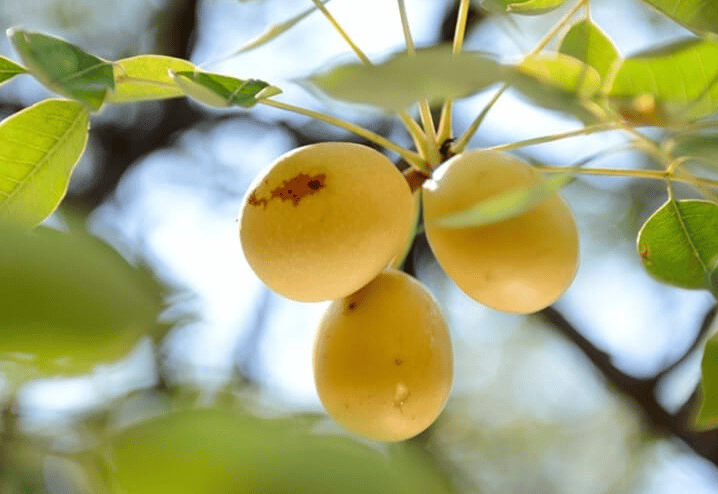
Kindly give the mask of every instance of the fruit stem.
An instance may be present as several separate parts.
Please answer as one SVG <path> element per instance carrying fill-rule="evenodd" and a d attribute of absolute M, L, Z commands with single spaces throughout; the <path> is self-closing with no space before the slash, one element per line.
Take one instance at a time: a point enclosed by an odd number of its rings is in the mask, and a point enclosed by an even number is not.
<path fill-rule="evenodd" d="M 415 48 L 408 21 L 405 4 L 404 0 L 397 0 L 402 26 L 407 52 L 410 56 L 415 54 Z"/>
<path fill-rule="evenodd" d="M 470 4 L 470 0 L 461 0 L 458 10 L 457 19 L 452 47 L 452 54 L 456 55 L 462 52 Z M 439 147 L 453 135 L 453 125 L 452 118 L 453 98 L 447 98 L 442 105 L 441 114 L 436 140 Z"/>
<path fill-rule="evenodd" d="M 524 58 L 528 58 L 536 55 L 548 45 L 558 33 L 562 29 L 568 24 L 576 13 L 583 8 L 583 6 L 590 0 L 579 0 L 574 7 L 561 17 L 557 22 L 538 43 Z"/>
<path fill-rule="evenodd" d="M 575 174 L 597 175 L 608 176 L 621 176 L 666 181 L 670 180 L 687 183 L 698 182 L 709 187 L 718 188 L 718 180 L 714 180 L 690 175 L 677 175 L 667 170 L 647 170 L 625 169 L 603 168 L 569 167 L 565 167 L 545 165 L 533 165 L 537 169 L 543 172 L 550 173 L 564 173 L 569 172 Z"/>
<path fill-rule="evenodd" d="M 421 135 L 423 140 L 420 146 L 416 141 L 416 137 L 414 140 L 424 159 L 428 162 L 430 166 L 439 161 L 439 157 L 436 132 L 429 103 L 426 98 L 422 98 L 419 103 L 419 110 L 423 128 Z M 414 56 L 416 52 L 409 24 L 404 0 L 397 0 L 405 43 L 408 56 Z M 405 113 L 401 113 L 400 116 L 410 135 L 412 131 L 409 126 L 413 127 L 409 121 L 415 122 Z"/>
<path fill-rule="evenodd" d="M 510 143 L 488 147 L 487 150 L 500 151 L 506 151 L 534 145 L 542 144 L 577 136 L 588 135 L 604 131 L 620 129 L 621 125 L 616 122 L 606 122 L 570 131 L 517 141 Z"/>
<path fill-rule="evenodd" d="M 372 65 L 371 62 L 361 49 L 356 45 L 323 3 L 319 0 L 312 0 L 315 5 L 322 13 L 351 48 L 360 60 L 367 65 Z"/>
<path fill-rule="evenodd" d="M 461 53 L 463 46 L 470 4 L 470 0 L 461 0 L 458 11 L 457 19 L 453 41 L 452 52 L 454 55 Z"/>
<path fill-rule="evenodd" d="M 258 103 L 310 117 L 346 130 L 364 138 L 397 154 L 412 166 L 420 170 L 425 169 L 427 165 L 422 157 L 418 154 L 404 148 L 376 133 L 357 125 L 325 114 L 272 99 L 260 99 Z"/>
<path fill-rule="evenodd" d="M 500 97 L 508 88 L 509 84 L 505 82 L 499 89 L 492 98 L 477 116 L 471 124 L 462 135 L 451 147 L 451 151 L 455 154 L 462 152 L 467 147 L 468 143 L 489 112 L 497 102 Z"/>

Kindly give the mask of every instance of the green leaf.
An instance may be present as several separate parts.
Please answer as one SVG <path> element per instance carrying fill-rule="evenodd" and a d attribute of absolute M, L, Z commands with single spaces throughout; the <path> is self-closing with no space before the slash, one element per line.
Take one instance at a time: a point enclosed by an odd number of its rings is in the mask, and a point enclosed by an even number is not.
<path fill-rule="evenodd" d="M 13 45 L 32 75 L 51 90 L 81 102 L 93 110 L 98 110 L 104 101 L 107 91 L 114 87 L 114 81 L 112 64 L 86 52 L 64 40 L 42 34 L 10 29 L 7 33 Z"/>
<path fill-rule="evenodd" d="M 473 52 L 464 52 L 458 55 L 452 55 L 450 47 L 442 46 L 417 51 L 415 56 L 401 53 L 378 65 L 350 64 L 336 67 L 324 73 L 313 76 L 303 82 L 320 90 L 329 96 L 340 100 L 371 105 L 391 111 L 403 110 L 425 97 L 432 101 L 469 96 L 494 83 L 502 81 L 508 72 L 504 67 L 484 54 Z"/>
<path fill-rule="evenodd" d="M 612 86 L 607 93 L 609 97 L 618 101 L 643 97 L 647 95 L 652 96 L 668 115 L 683 119 L 695 119 L 709 115 L 718 109 L 718 41 L 710 40 L 691 40 L 674 44 L 661 50 L 646 53 L 625 59 L 615 76 Z"/>
<path fill-rule="evenodd" d="M 432 223 L 436 226 L 447 228 L 460 228 L 475 227 L 499 222 L 523 214 L 541 201 L 545 196 L 558 190 L 573 180 L 573 173 L 560 173 L 529 187 L 515 189 L 503 194 L 482 201 L 467 210 L 452 214 L 439 218 Z"/>
<path fill-rule="evenodd" d="M 280 24 L 272 24 L 261 34 L 222 59 L 225 60 L 243 53 L 250 51 L 263 45 L 273 40 L 293 27 L 317 9 L 317 6 L 312 6 L 286 21 Z M 326 4 L 331 0 L 325 0 L 321 3 Z"/>
<path fill-rule="evenodd" d="M 566 3 L 566 0 L 519 0 L 515 1 L 509 0 L 481 0 L 481 6 L 490 12 L 505 12 L 529 15 L 538 15 L 555 9 Z"/>
<path fill-rule="evenodd" d="M 589 98 L 599 90 L 601 78 L 595 68 L 574 57 L 560 53 L 552 55 L 539 55 L 525 59 L 516 67 L 519 72 L 547 85 L 567 93 L 572 93 L 581 98 Z"/>
<path fill-rule="evenodd" d="M 0 84 L 1 84 L 15 76 L 19 74 L 25 73 L 26 71 L 23 67 L 8 59 L 4 57 L 0 56 Z"/>
<path fill-rule="evenodd" d="M 31 227 L 43 220 L 55 210 L 66 193 L 72 171 L 83 152 L 87 141 L 89 128 L 89 113 L 83 106 L 73 101 L 52 99 L 40 102 L 17 113 L 0 122 L 0 223 L 12 223 Z"/>
<path fill-rule="evenodd" d="M 447 482 L 421 452 L 412 444 L 403 444 L 381 450 L 342 436 L 336 436 L 312 430 L 312 421 L 291 418 L 266 420 L 240 413 L 211 409 L 177 412 L 153 419 L 119 433 L 108 440 L 108 453 L 113 459 L 113 476 L 118 492 L 129 494 L 148 493 L 163 494 L 252 493 L 335 494 L 415 494 L 446 494 L 450 492 Z"/>
<path fill-rule="evenodd" d="M 195 71 L 186 71 L 174 72 L 170 71 L 170 75 L 179 87 L 192 98 L 209 106 L 224 108 L 235 105 L 247 108 L 254 106 L 259 100 L 280 94 L 281 90 L 263 81 L 254 79 L 243 80 L 218 74 Z"/>
<path fill-rule="evenodd" d="M 108 363 L 126 355 L 143 335 L 156 334 L 159 328 L 156 321 L 161 305 L 159 288 L 147 274 L 133 267 L 106 245 L 82 232 L 67 234 L 41 227 L 30 232 L 2 227 L 0 231 L 0 297 L 3 305 L 0 314 L 0 364 L 14 363 L 22 368 L 30 368 L 40 375 L 71 375 L 89 371 L 99 363 Z"/>
<path fill-rule="evenodd" d="M 192 71 L 196 69 L 194 65 L 186 60 L 160 55 L 141 55 L 119 60 L 113 63 L 114 71 L 114 90 L 108 93 L 107 102 L 118 103 L 178 97 L 185 96 L 184 91 L 178 86 L 170 75 L 168 71 Z"/>
<path fill-rule="evenodd" d="M 593 67 L 569 55 L 558 53 L 554 55 L 540 55 L 526 59 L 513 68 L 513 75 L 508 78 L 512 86 L 537 105 L 556 110 L 575 116 L 587 124 L 594 122 L 596 118 L 586 107 L 585 102 L 599 90 L 601 81 L 599 73 Z"/>
<path fill-rule="evenodd" d="M 507 11 L 512 13 L 527 14 L 542 14 L 560 7 L 567 1 L 565 0 L 523 0 L 525 1 L 511 2 L 508 4 Z"/>
<path fill-rule="evenodd" d="M 712 0 L 642 0 L 646 3 L 663 13 L 667 15 L 677 22 L 696 32 L 705 32 L 718 33 L 718 3 Z"/>
<path fill-rule="evenodd" d="M 718 252 L 718 205 L 711 202 L 698 200 L 683 200 L 679 201 L 669 200 L 648 219 L 640 230 L 638 237 L 637 248 L 645 268 L 650 274 L 660 281 L 683 288 L 710 289 L 709 276 Z"/>
<path fill-rule="evenodd" d="M 612 42 L 604 32 L 594 23 L 589 19 L 585 19 L 576 23 L 571 27 L 562 40 L 559 48 L 559 52 L 573 57 L 588 64 L 596 70 L 604 82 L 609 81 L 612 75 L 618 67 L 621 60 L 617 50 Z"/>
<path fill-rule="evenodd" d="M 718 428 L 718 338 L 714 336 L 707 341 L 701 363 L 702 378 L 700 385 L 701 392 L 699 394 L 700 401 L 698 410 L 694 418 L 694 427 L 704 430 Z"/>

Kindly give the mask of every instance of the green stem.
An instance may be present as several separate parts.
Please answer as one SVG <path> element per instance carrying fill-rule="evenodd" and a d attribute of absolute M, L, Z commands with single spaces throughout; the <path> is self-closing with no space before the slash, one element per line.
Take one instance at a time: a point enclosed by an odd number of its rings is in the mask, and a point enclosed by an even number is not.
<path fill-rule="evenodd" d="M 534 145 L 542 144 L 568 138 L 586 135 L 611 130 L 615 130 L 621 126 L 615 122 L 608 122 L 590 126 L 575 130 L 534 138 L 524 140 L 506 144 L 493 146 L 485 149 L 496 151 L 506 151 Z"/>
<path fill-rule="evenodd" d="M 408 21 L 405 4 L 404 0 L 398 0 L 398 6 L 400 14 L 401 21 L 407 52 L 410 56 L 411 55 L 415 54 L 415 48 Z"/>
<path fill-rule="evenodd" d="M 500 97 L 508 88 L 510 84 L 506 83 L 494 94 L 492 98 L 462 135 L 451 147 L 453 153 L 457 154 L 463 151 L 467 146 L 469 141 L 473 136 L 489 112 L 497 102 Z"/>
<path fill-rule="evenodd" d="M 357 56 L 364 64 L 371 65 L 371 62 L 361 49 L 356 45 L 323 3 L 319 0 L 312 0 L 315 5 L 322 13 L 351 48 Z"/>
<path fill-rule="evenodd" d="M 699 182 L 709 187 L 718 188 L 718 180 L 714 180 L 700 177 L 675 175 L 667 171 L 661 170 L 647 170 L 625 169 L 574 167 L 559 167 L 547 165 L 534 165 L 535 168 L 547 173 L 561 173 L 570 172 L 576 174 L 580 174 L 606 176 L 618 176 L 657 180 L 666 181 L 674 181 L 686 183 Z"/>
<path fill-rule="evenodd" d="M 453 54 L 458 54 L 462 51 L 466 28 L 470 4 L 470 0 L 461 0 L 459 7 L 453 42 L 452 51 Z"/>
<path fill-rule="evenodd" d="M 346 130 L 364 138 L 376 144 L 394 152 L 403 158 L 406 162 L 420 170 L 427 168 L 425 162 L 419 154 L 408 150 L 387 139 L 382 136 L 360 126 L 322 113 L 270 99 L 260 99 L 258 103 L 310 117 Z"/>
<path fill-rule="evenodd" d="M 526 58 L 533 56 L 541 52 L 553 39 L 558 33 L 562 29 L 570 22 L 573 17 L 589 0 L 579 0 L 575 6 L 570 10 L 558 21 L 529 53 Z"/>

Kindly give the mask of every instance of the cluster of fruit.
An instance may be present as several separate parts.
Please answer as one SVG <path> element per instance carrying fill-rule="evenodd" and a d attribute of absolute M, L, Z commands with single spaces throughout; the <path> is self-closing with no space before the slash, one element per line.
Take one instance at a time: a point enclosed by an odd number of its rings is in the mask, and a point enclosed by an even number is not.
<path fill-rule="evenodd" d="M 278 158 L 250 187 L 241 211 L 240 240 L 247 262 L 267 287 L 291 299 L 308 302 L 333 300 L 321 321 L 314 350 L 314 373 L 318 394 L 326 410 L 338 423 L 359 435 L 381 441 L 401 441 L 422 432 L 438 417 L 448 398 L 453 378 L 452 350 L 448 327 L 431 292 L 413 277 L 389 267 L 405 250 L 406 242 L 411 242 L 417 218 L 413 193 L 404 176 L 387 157 L 368 147 L 354 143 L 328 142 L 298 148 Z M 425 231 L 436 259 L 458 286 L 474 299 L 498 310 L 525 313 L 538 311 L 558 298 L 573 280 L 577 264 L 578 236 L 572 213 L 556 193 L 550 193 L 525 213 L 494 224 L 464 228 L 442 227 L 437 220 L 449 214 L 466 210 L 481 200 L 519 187 L 540 183 L 542 175 L 525 162 L 498 153 L 476 151 L 459 154 L 439 166 L 421 188 Z"/>

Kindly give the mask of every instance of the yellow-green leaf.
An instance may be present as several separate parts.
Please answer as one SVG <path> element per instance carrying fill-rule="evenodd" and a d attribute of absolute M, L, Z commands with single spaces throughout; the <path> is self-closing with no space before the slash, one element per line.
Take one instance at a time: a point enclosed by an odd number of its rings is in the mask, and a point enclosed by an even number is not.
<path fill-rule="evenodd" d="M 182 59 L 159 55 L 140 55 L 113 62 L 115 89 L 108 94 L 107 101 L 114 103 L 181 97 L 185 95 L 184 91 L 178 86 L 170 75 L 169 71 L 192 71 L 196 69 L 192 63 Z"/>
<path fill-rule="evenodd" d="M 646 3 L 667 15 L 679 23 L 691 29 L 700 33 L 705 32 L 718 33 L 718 3 L 712 0 L 642 0 Z"/>
<path fill-rule="evenodd" d="M 195 71 L 186 71 L 174 72 L 170 71 L 170 75 L 178 86 L 190 97 L 206 105 L 223 108 L 236 105 L 247 108 L 254 106 L 260 99 L 267 98 L 281 93 L 280 89 L 270 85 L 264 81 L 253 79 L 244 80 L 219 74 Z"/>
<path fill-rule="evenodd" d="M 72 171 L 84 150 L 89 132 L 89 113 L 83 106 L 73 101 L 51 99 L 40 102 L 17 113 L 0 122 L 0 223 L 12 223 L 31 227 L 43 220 L 55 210 L 66 193 Z"/>
<path fill-rule="evenodd" d="M 605 84 L 611 77 L 620 62 L 620 57 L 616 48 L 606 34 L 594 23 L 589 19 L 585 19 L 573 24 L 562 40 L 559 48 L 559 52 L 573 57 L 586 63 L 595 68 Z"/>
<path fill-rule="evenodd" d="M 93 110 L 98 110 L 104 101 L 107 92 L 113 88 L 114 81 L 112 64 L 86 52 L 62 39 L 39 33 L 10 29 L 7 34 L 13 45 L 32 75 L 51 90 L 81 102 Z"/>
<path fill-rule="evenodd" d="M 718 40 L 692 40 L 673 44 L 660 50 L 646 53 L 625 59 L 616 73 L 612 85 L 608 91 L 609 98 L 623 101 L 647 96 L 655 98 L 657 104 L 671 117 L 683 119 L 697 119 L 718 111 Z"/>
<path fill-rule="evenodd" d="M 450 492 L 447 482 L 421 452 L 410 444 L 380 450 L 346 437 L 312 431 L 306 420 L 292 418 L 280 419 L 261 419 L 242 413 L 212 409 L 179 412 L 153 419 L 116 434 L 108 443 L 117 491 L 129 494 L 150 493 L 159 494 L 206 494 L 210 493 L 243 494 L 289 493 L 296 494 L 446 494 Z"/>
<path fill-rule="evenodd" d="M 718 425 L 718 339 L 714 336 L 708 340 L 705 347 L 701 365 L 702 377 L 700 385 L 699 403 L 699 407 L 694 419 L 694 426 L 699 429 L 715 429 Z"/>
<path fill-rule="evenodd" d="M 460 228 L 475 227 L 494 223 L 518 216 L 527 211 L 537 204 L 547 195 L 563 187 L 573 180 L 573 173 L 560 173 L 529 187 L 518 188 L 497 196 L 482 201 L 467 210 L 445 216 L 434 221 L 434 225 L 446 228 Z"/>
<path fill-rule="evenodd" d="M 82 232 L 67 234 L 41 227 L 29 232 L 0 226 L 0 298 L 2 305 L 0 312 L 0 365 L 14 364 L 29 369 L 26 375 L 72 375 L 87 372 L 100 363 L 108 363 L 126 355 L 143 335 L 156 335 L 159 329 L 156 319 L 161 306 L 160 290 L 147 273 L 131 266 L 116 252 L 98 240 Z M 12 379 L 23 379 L 21 372 L 11 373 Z"/>

